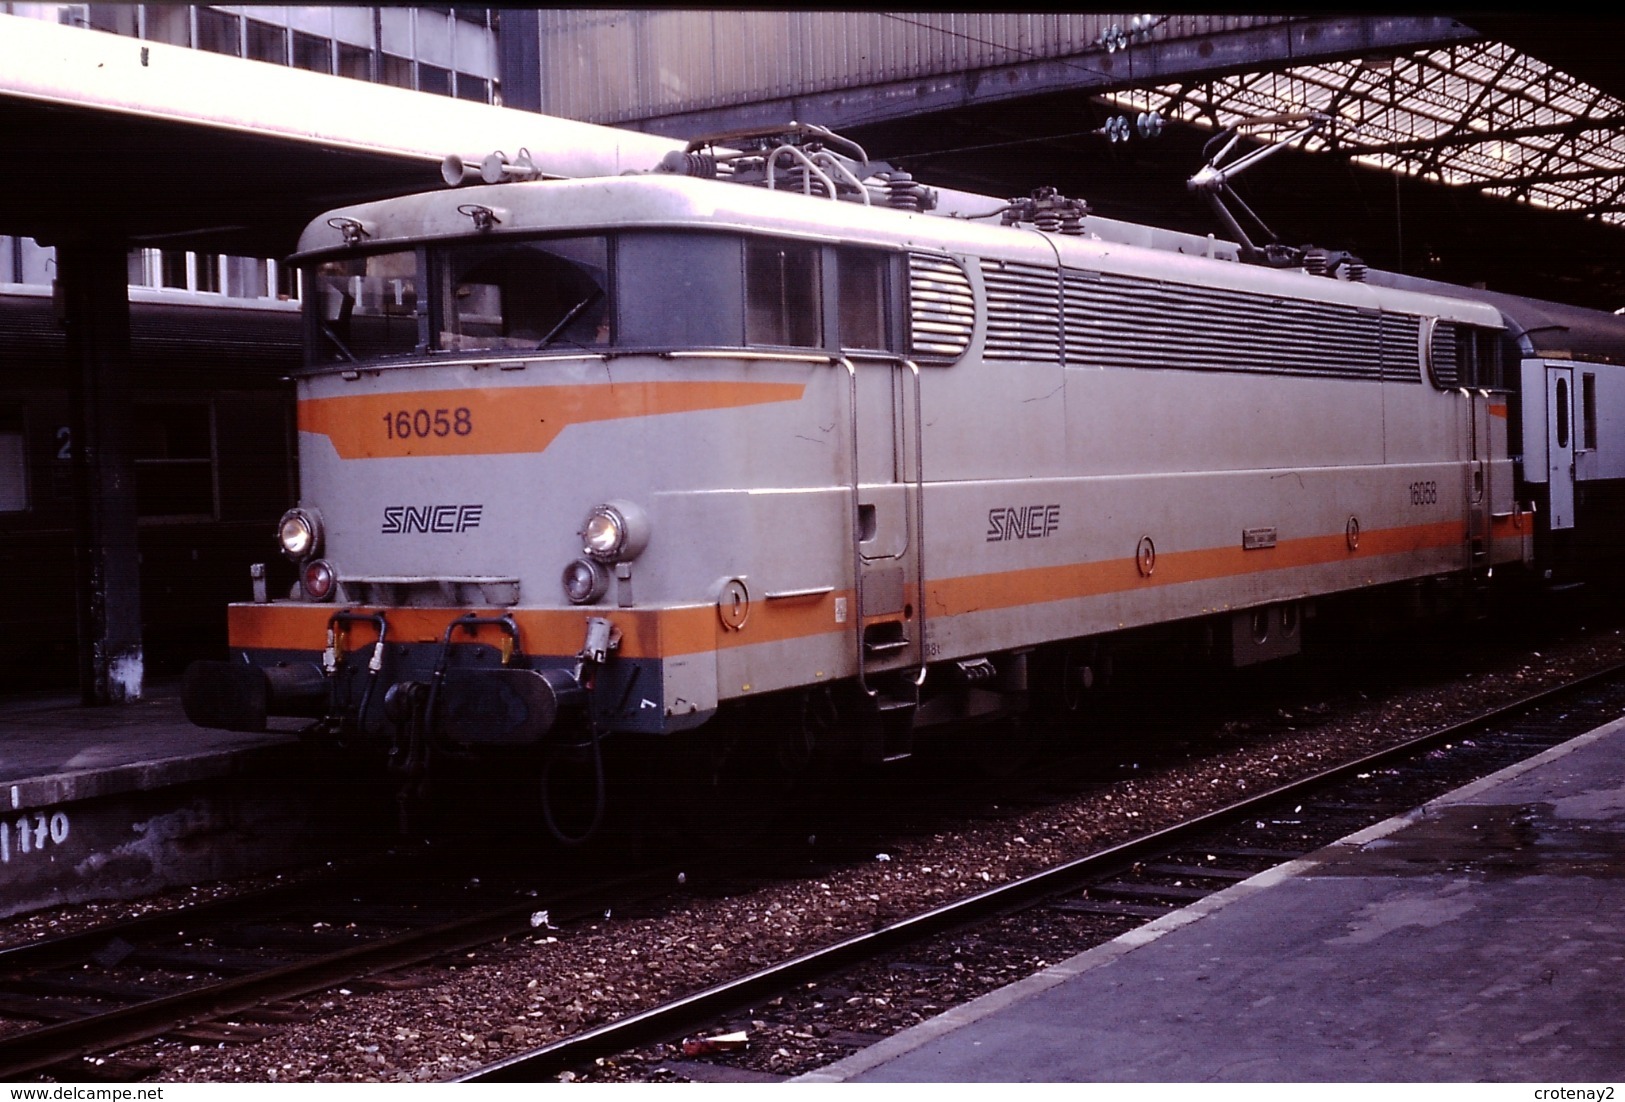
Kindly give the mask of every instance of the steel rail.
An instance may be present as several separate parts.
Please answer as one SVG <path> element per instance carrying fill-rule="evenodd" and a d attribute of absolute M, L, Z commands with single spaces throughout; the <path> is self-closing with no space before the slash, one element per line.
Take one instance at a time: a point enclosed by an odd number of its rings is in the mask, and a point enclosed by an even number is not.
<path fill-rule="evenodd" d="M 524 1053 L 503 1059 L 451 1078 L 450 1082 L 536 1082 L 602 1056 L 677 1037 L 691 1028 L 753 1004 L 761 996 L 779 992 L 932 935 L 1027 907 L 1045 898 L 1076 889 L 1092 878 L 1130 865 L 1148 855 L 1167 850 L 1200 833 L 1252 813 L 1259 808 L 1374 769 L 1625 673 L 1625 664 L 1618 664 L 1492 709 L 1365 756 L 1264 791 L 1224 807 L 913 916 L 870 933 L 861 934 Z"/>
<path fill-rule="evenodd" d="M 169 1030 L 246 1011 L 269 1001 L 296 997 L 455 952 L 467 950 L 531 928 L 531 916 L 545 906 L 540 899 L 528 900 L 425 928 L 387 936 L 319 956 L 113 1010 L 0 1037 L 0 1081 L 10 1081 L 79 1059 L 159 1036 Z M 663 872 L 595 886 L 545 903 L 554 921 L 571 921 L 602 912 L 605 906 L 624 904 L 629 894 L 669 891 L 674 878 Z M 190 909 L 182 914 L 195 918 L 198 914 Z"/>

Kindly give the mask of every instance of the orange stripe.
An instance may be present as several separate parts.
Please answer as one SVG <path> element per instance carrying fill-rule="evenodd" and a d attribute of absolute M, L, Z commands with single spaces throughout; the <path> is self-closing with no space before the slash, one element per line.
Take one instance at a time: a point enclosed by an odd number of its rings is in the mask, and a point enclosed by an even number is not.
<path fill-rule="evenodd" d="M 623 632 L 619 653 L 632 659 L 704 651 L 716 645 L 711 625 L 717 622 L 716 609 L 708 607 L 642 610 L 591 610 L 609 619 Z M 228 608 L 228 632 L 232 647 L 255 649 L 321 650 L 325 645 L 327 622 L 337 609 L 333 606 L 237 604 Z M 582 610 L 513 610 L 525 652 L 537 655 L 575 654 L 584 641 L 585 614 Z M 440 643 L 449 625 L 469 610 L 441 608 L 379 609 L 352 607 L 345 610 L 360 614 L 387 613 L 389 643 Z M 500 645 L 505 635 L 496 625 L 477 625 L 473 634 L 458 630 L 452 642 Z M 370 645 L 377 637 L 372 625 L 354 621 L 345 625 L 345 650 Z M 480 615 L 501 616 L 502 609 L 481 609 Z"/>
<path fill-rule="evenodd" d="M 1318 565 L 1354 559 L 1364 560 L 1461 545 L 1466 535 L 1459 521 L 1364 532 L 1357 551 L 1349 551 L 1344 535 L 1288 540 L 1273 548 L 1249 551 L 1236 547 L 1159 554 L 1151 578 L 1140 577 L 1134 557 L 937 580 L 928 583 L 928 617 L 947 616 Z M 817 599 L 774 604 L 758 598 L 742 631 L 724 630 L 714 604 L 657 609 L 537 609 L 512 611 L 526 652 L 535 655 L 574 655 L 583 641 L 586 615 L 605 616 L 623 633 L 618 654 L 628 658 L 659 658 L 851 631 L 851 625 L 834 622 L 834 601 L 851 593 L 829 593 Z M 318 651 L 325 646 L 325 630 L 334 606 L 236 604 L 228 608 L 228 633 L 233 648 Z M 389 641 L 404 643 L 438 643 L 463 609 L 388 609 Z M 376 639 L 369 624 L 349 624 L 345 646 L 352 650 Z M 471 636 L 460 631 L 453 641 L 501 644 L 502 632 L 488 624 Z M 1503 539 L 1514 522 L 1509 518 L 1496 518 L 1495 536 Z M 496 616 L 503 610 L 482 610 Z"/>
<path fill-rule="evenodd" d="M 299 431 L 328 436 L 340 457 L 347 459 L 413 456 L 481 455 L 542 452 L 565 429 L 574 424 L 800 400 L 806 385 L 796 383 L 685 381 L 650 381 L 646 382 L 414 391 L 301 400 L 298 404 Z"/>
<path fill-rule="evenodd" d="M 1144 587 L 1173 585 L 1332 563 L 1357 557 L 1370 558 L 1459 545 L 1466 537 L 1459 521 L 1434 524 L 1361 533 L 1359 550 L 1350 552 L 1344 535 L 1312 537 L 1281 542 L 1272 548 L 1248 551 L 1238 546 L 1172 553 L 1158 553 L 1151 577 L 1140 577 L 1134 555 L 1118 559 L 928 581 L 928 616 L 935 617 L 1128 591 Z"/>
<path fill-rule="evenodd" d="M 609 609 L 536 609 L 512 611 L 525 652 L 536 655 L 576 654 L 584 641 L 586 615 L 607 617 L 622 633 L 618 654 L 630 658 L 656 658 L 798 638 L 851 628 L 834 623 L 833 599 L 843 594 L 830 594 L 815 602 L 797 602 L 797 608 L 775 608 L 756 603 L 743 631 L 724 630 L 714 604 L 643 610 Z M 228 607 L 228 633 L 233 648 L 318 651 L 325 647 L 327 623 L 337 608 L 304 604 L 237 604 Z M 351 607 L 344 610 L 367 615 L 383 610 L 387 615 L 389 643 L 440 643 L 449 625 L 468 610 L 439 608 L 378 609 Z M 500 645 L 505 634 L 495 625 L 477 625 L 473 634 L 459 630 L 453 642 Z M 364 622 L 344 623 L 346 651 L 371 644 L 377 638 L 373 626 Z M 501 616 L 503 609 L 484 609 L 480 615 Z"/>
<path fill-rule="evenodd" d="M 1532 531 L 1534 514 L 1530 512 L 1517 511 L 1510 515 L 1491 517 L 1491 533 L 1493 539 L 1519 539 Z"/>
<path fill-rule="evenodd" d="M 1508 417 L 1508 405 L 1505 403 L 1490 403 L 1487 408 L 1489 415 L 1493 417 L 1504 418 Z"/>

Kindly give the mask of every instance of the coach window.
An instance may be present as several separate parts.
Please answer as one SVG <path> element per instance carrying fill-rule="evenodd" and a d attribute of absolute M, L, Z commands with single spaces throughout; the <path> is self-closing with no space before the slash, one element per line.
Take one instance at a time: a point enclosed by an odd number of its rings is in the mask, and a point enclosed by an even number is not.
<path fill-rule="evenodd" d="M 1560 377 L 1556 379 L 1553 396 L 1556 445 L 1559 449 L 1570 447 L 1570 400 L 1568 383 L 1565 378 Z"/>
<path fill-rule="evenodd" d="M 217 518 L 213 408 L 207 401 L 139 402 L 134 409 L 132 453 L 138 517 L 148 520 L 212 520 Z"/>
<path fill-rule="evenodd" d="M 1581 377 L 1582 385 L 1582 447 L 1587 450 L 1595 450 L 1598 445 L 1596 374 L 1586 371 Z"/>
<path fill-rule="evenodd" d="M 0 406 L 0 513 L 25 511 L 29 505 L 27 461 L 21 412 L 19 408 Z"/>
<path fill-rule="evenodd" d="M 840 346 L 849 349 L 886 350 L 892 348 L 887 321 L 890 311 L 889 280 L 890 258 L 888 254 L 872 250 L 842 249 L 837 254 L 839 289 L 838 317 Z"/>
<path fill-rule="evenodd" d="M 780 241 L 748 240 L 745 249 L 745 338 L 747 345 L 818 347 L 822 344 L 820 298 L 820 253 L 817 246 Z"/>

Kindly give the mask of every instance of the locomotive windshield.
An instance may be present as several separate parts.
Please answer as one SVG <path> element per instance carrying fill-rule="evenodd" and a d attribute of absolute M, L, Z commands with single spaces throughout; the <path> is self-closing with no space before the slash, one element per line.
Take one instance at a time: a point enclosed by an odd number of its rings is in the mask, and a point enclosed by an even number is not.
<path fill-rule="evenodd" d="M 486 235 L 396 249 L 331 253 L 311 262 L 305 273 L 308 361 L 314 366 L 447 354 L 492 353 L 513 356 L 547 352 L 749 348 L 802 350 L 832 347 L 876 352 L 899 348 L 903 307 L 900 256 L 887 251 L 724 232 L 636 229 L 596 235 L 521 238 Z"/>
<path fill-rule="evenodd" d="M 559 347 L 595 347 L 609 343 L 611 318 L 606 239 L 597 236 L 524 241 L 473 241 L 328 259 L 315 264 L 306 278 L 311 363 L 331 364 L 445 351 L 536 351 Z"/>

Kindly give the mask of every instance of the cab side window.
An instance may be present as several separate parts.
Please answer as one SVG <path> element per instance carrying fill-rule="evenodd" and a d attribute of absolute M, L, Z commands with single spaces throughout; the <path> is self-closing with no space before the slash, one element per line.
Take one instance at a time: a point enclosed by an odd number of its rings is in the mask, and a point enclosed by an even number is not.
<path fill-rule="evenodd" d="M 839 294 L 838 311 L 839 338 L 841 346 L 848 349 L 887 350 L 892 349 L 889 320 L 891 312 L 890 275 L 891 259 L 888 254 L 874 250 L 842 249 L 837 254 Z"/>
<path fill-rule="evenodd" d="M 746 314 L 745 321 L 745 341 L 747 345 L 814 348 L 822 345 L 820 297 L 821 269 L 819 248 L 813 245 L 773 240 L 748 240 L 745 249 Z"/>

